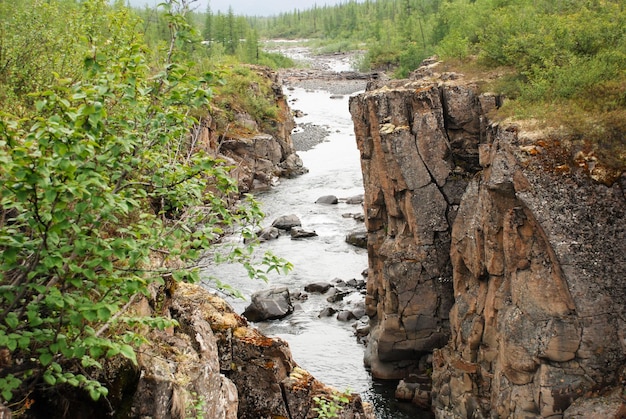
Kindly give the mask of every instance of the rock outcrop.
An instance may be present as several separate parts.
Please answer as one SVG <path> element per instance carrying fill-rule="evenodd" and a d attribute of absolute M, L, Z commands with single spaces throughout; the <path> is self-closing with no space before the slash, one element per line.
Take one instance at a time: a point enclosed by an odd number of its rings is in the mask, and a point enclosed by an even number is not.
<path fill-rule="evenodd" d="M 268 338 L 249 325 L 246 319 L 236 314 L 224 300 L 196 285 L 179 283 L 160 296 L 159 301 L 142 299 L 132 307 L 137 314 L 143 316 L 156 314 L 175 320 L 179 325 L 162 330 L 147 327 L 141 332 L 148 340 L 137 353 L 138 366 L 120 357 L 114 358 L 101 370 L 90 371 L 91 376 L 105 384 L 109 390 L 109 395 L 95 403 L 85 392 L 73 387 L 58 387 L 39 390 L 29 395 L 31 408 L 19 416 L 27 418 L 146 418 L 179 419 L 198 417 L 217 419 L 272 419 L 276 418 L 309 419 L 317 417 L 315 397 L 331 401 L 338 391 L 318 381 L 293 360 L 287 343 L 280 339 Z M 359 395 L 347 395 L 347 402 L 340 405 L 339 419 L 374 419 L 371 406 L 363 403 Z M 0 415 L 9 419 L 12 413 L 6 409 L 0 409 Z"/>
<path fill-rule="evenodd" d="M 437 417 L 580 417 L 583 407 L 598 405 L 581 401 L 624 385 L 626 356 L 626 260 L 623 256 L 626 246 L 626 175 L 613 172 L 608 178 L 600 164 L 589 165 L 576 159 L 581 150 L 567 150 L 548 134 L 529 130 L 522 125 L 490 123 L 486 113 L 498 106 L 500 98 L 479 92 L 478 85 L 457 74 L 436 74 L 436 64 L 431 63 L 414 74 L 415 79 L 371 86 L 350 102 L 364 175 L 366 224 L 368 229 L 369 271 L 367 306 L 372 328 L 366 359 L 375 377 L 403 379 L 433 356 L 432 404 Z"/>
<path fill-rule="evenodd" d="M 298 367 L 297 363 L 293 360 L 287 343 L 280 339 L 266 337 L 248 325 L 246 320 L 237 314 L 220 298 L 196 286 L 181 284 L 174 296 L 173 312 L 176 316 L 176 306 L 181 307 L 181 313 L 194 312 L 211 326 L 214 342 L 218 352 L 220 370 L 236 387 L 239 398 L 237 418 L 242 419 L 271 419 L 275 418 L 308 419 L 317 417 L 317 413 L 313 410 L 317 405 L 313 398 L 318 397 L 330 399 L 335 390 L 318 381 L 306 371 Z M 339 414 L 339 419 L 374 419 L 369 406 L 364 406 L 359 395 L 351 395 Z M 179 299 L 184 301 L 177 305 Z M 206 345 L 213 345 L 207 341 Z"/>
<path fill-rule="evenodd" d="M 193 136 L 195 147 L 203 149 L 233 165 L 232 175 L 238 182 L 241 193 L 269 189 L 279 177 L 293 177 L 308 172 L 296 151 L 290 135 L 296 124 L 282 89 L 282 84 L 278 74 L 266 67 L 252 66 L 251 69 L 259 74 L 269 85 L 279 114 L 265 128 L 261 128 L 261 121 L 255 121 L 252 116 L 245 113 L 239 113 L 235 121 L 226 126 L 220 126 L 215 118 L 210 114 L 202 118 Z"/>

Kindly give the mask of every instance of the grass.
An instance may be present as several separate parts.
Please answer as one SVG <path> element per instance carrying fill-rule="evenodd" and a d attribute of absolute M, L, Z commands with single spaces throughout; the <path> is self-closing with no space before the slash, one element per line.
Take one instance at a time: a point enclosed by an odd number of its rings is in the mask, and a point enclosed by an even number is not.
<path fill-rule="evenodd" d="M 622 172 L 626 171 L 626 76 L 587 87 L 566 98 L 547 98 L 537 99 L 532 90 L 533 86 L 512 67 L 488 67 L 475 58 L 462 60 L 447 60 L 443 65 L 442 71 L 452 71 L 464 74 L 466 79 L 478 81 L 481 92 L 493 92 L 505 96 L 504 105 L 490 116 L 495 121 L 531 121 L 534 128 L 550 133 L 558 133 L 558 139 L 552 135 L 555 145 L 561 148 L 561 155 L 569 155 L 570 163 L 575 164 L 576 155 L 581 152 L 592 158 L 608 172 L 604 183 L 612 183 Z"/>

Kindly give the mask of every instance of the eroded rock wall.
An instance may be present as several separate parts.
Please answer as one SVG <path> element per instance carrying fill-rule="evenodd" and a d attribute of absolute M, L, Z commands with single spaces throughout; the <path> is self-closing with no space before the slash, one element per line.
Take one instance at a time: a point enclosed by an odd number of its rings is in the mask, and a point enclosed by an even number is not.
<path fill-rule="evenodd" d="M 580 168 L 573 168 L 566 174 L 555 172 L 556 162 L 548 149 L 538 149 L 544 140 L 515 126 L 489 126 L 481 158 L 482 172 L 472 180 L 465 193 L 452 231 L 451 258 L 454 275 L 455 304 L 451 312 L 452 338 L 447 346 L 434 353 L 434 406 L 440 417 L 457 417 L 479 412 L 505 417 L 568 417 L 567 408 L 579 397 L 620 385 L 626 359 L 626 284 L 623 280 L 625 271 L 626 206 L 623 184 L 616 182 L 609 186 L 595 182 Z"/>
<path fill-rule="evenodd" d="M 446 344 L 450 335 L 449 314 L 453 303 L 452 270 L 449 254 L 452 226 L 464 191 L 472 174 L 478 168 L 478 145 L 481 140 L 480 122 L 478 116 L 496 105 L 496 97 L 480 97 L 470 88 L 453 84 L 443 87 L 434 80 L 396 82 L 372 90 L 351 99 L 350 104 L 364 175 L 366 224 L 368 231 L 369 277 L 366 303 L 372 329 L 365 359 L 375 377 L 384 379 L 403 378 L 410 371 L 419 369 L 433 350 Z"/>
<path fill-rule="evenodd" d="M 605 184 L 593 181 L 593 167 L 576 164 L 571 154 L 560 149 L 546 134 L 524 130 L 521 126 L 489 124 L 487 113 L 499 104 L 498 97 L 478 93 L 476 85 L 455 74 L 437 74 L 431 66 L 416 73 L 416 79 L 370 86 L 367 92 L 352 99 L 350 105 L 363 168 L 369 260 L 367 306 L 372 328 L 365 360 L 378 378 L 404 378 L 414 369 L 426 368 L 429 354 L 433 353 L 433 407 L 438 417 L 560 417 L 578 397 L 621 383 L 626 357 L 626 257 L 626 204 L 624 194 L 626 178 Z"/>
<path fill-rule="evenodd" d="M 236 113 L 235 120 L 222 127 L 210 113 L 201 119 L 192 136 L 193 147 L 202 149 L 226 161 L 233 166 L 232 175 L 238 182 L 241 193 L 268 189 L 280 177 L 294 177 L 308 172 L 296 151 L 290 134 L 295 126 L 295 121 L 282 89 L 282 82 L 278 73 L 262 66 L 251 66 L 271 88 L 274 103 L 279 112 L 274 119 L 266 121 L 255 121 L 251 115 L 243 112 Z M 256 88 L 251 84 L 251 90 Z"/>
<path fill-rule="evenodd" d="M 241 419 L 272 419 L 277 418 L 308 419 L 317 417 L 315 397 L 331 399 L 334 390 L 315 379 L 311 374 L 299 367 L 292 357 L 288 344 L 283 340 L 276 338 L 268 338 L 249 325 L 244 318 L 236 314 L 225 301 L 195 285 L 180 284 L 174 295 L 170 311 L 181 324 L 181 328 L 196 339 L 196 345 L 200 351 L 211 349 L 210 365 L 217 365 L 223 381 L 229 382 L 235 389 L 238 396 L 238 404 L 235 416 Z M 371 407 L 364 405 L 358 393 L 348 396 L 349 402 L 341 406 L 337 419 L 374 419 Z M 204 339 L 196 331 L 199 324 L 211 327 L 206 331 L 213 339 Z M 219 398 L 206 400 L 206 409 L 214 402 L 220 402 Z M 214 383 L 210 380 L 213 386 L 224 387 L 219 380 Z M 222 416 L 216 416 L 207 411 L 205 417 L 217 418 Z M 202 368 L 203 363 L 195 367 Z"/>

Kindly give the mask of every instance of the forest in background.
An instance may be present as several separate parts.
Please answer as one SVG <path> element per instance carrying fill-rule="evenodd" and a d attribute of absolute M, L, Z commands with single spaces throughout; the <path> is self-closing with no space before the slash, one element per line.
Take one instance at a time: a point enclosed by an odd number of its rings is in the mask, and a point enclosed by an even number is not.
<path fill-rule="evenodd" d="M 236 53 L 247 62 L 262 63 L 253 53 L 259 39 L 304 39 L 320 53 L 364 51 L 363 58 L 354 65 L 361 71 L 381 71 L 398 78 L 405 77 L 425 59 L 435 55 L 461 72 L 501 74 L 498 80 L 483 87 L 506 96 L 508 100 L 499 117 L 531 118 L 540 122 L 541 127 L 563 127 L 569 136 L 600 155 L 607 165 L 617 168 L 626 167 L 624 148 L 626 128 L 626 5 L 620 0 L 371 0 L 360 2 L 350 0 L 335 6 L 323 6 L 305 10 L 298 9 L 272 17 L 238 17 L 228 13 L 198 12 L 197 21 L 211 53 Z"/>

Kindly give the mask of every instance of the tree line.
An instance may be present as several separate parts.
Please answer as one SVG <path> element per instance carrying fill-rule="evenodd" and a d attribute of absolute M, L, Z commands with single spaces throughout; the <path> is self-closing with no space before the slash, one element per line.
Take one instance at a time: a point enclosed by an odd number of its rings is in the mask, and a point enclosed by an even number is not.
<path fill-rule="evenodd" d="M 626 132 L 626 5 L 622 0 L 369 0 L 359 2 L 351 0 L 335 6 L 314 7 L 308 10 L 295 10 L 272 17 L 251 19 L 262 37 L 316 38 L 331 51 L 354 49 L 365 50 L 365 56 L 359 64 L 361 70 L 383 70 L 397 77 L 405 77 L 426 58 L 435 55 L 445 61 L 478 67 L 471 71 L 498 69 L 504 76 L 487 88 L 504 94 L 516 104 L 504 106 L 506 111 L 514 115 L 554 120 L 556 125 L 566 125 L 569 131 L 589 148 L 597 149 L 613 166 L 626 167 L 626 157 L 619 150 Z"/>

